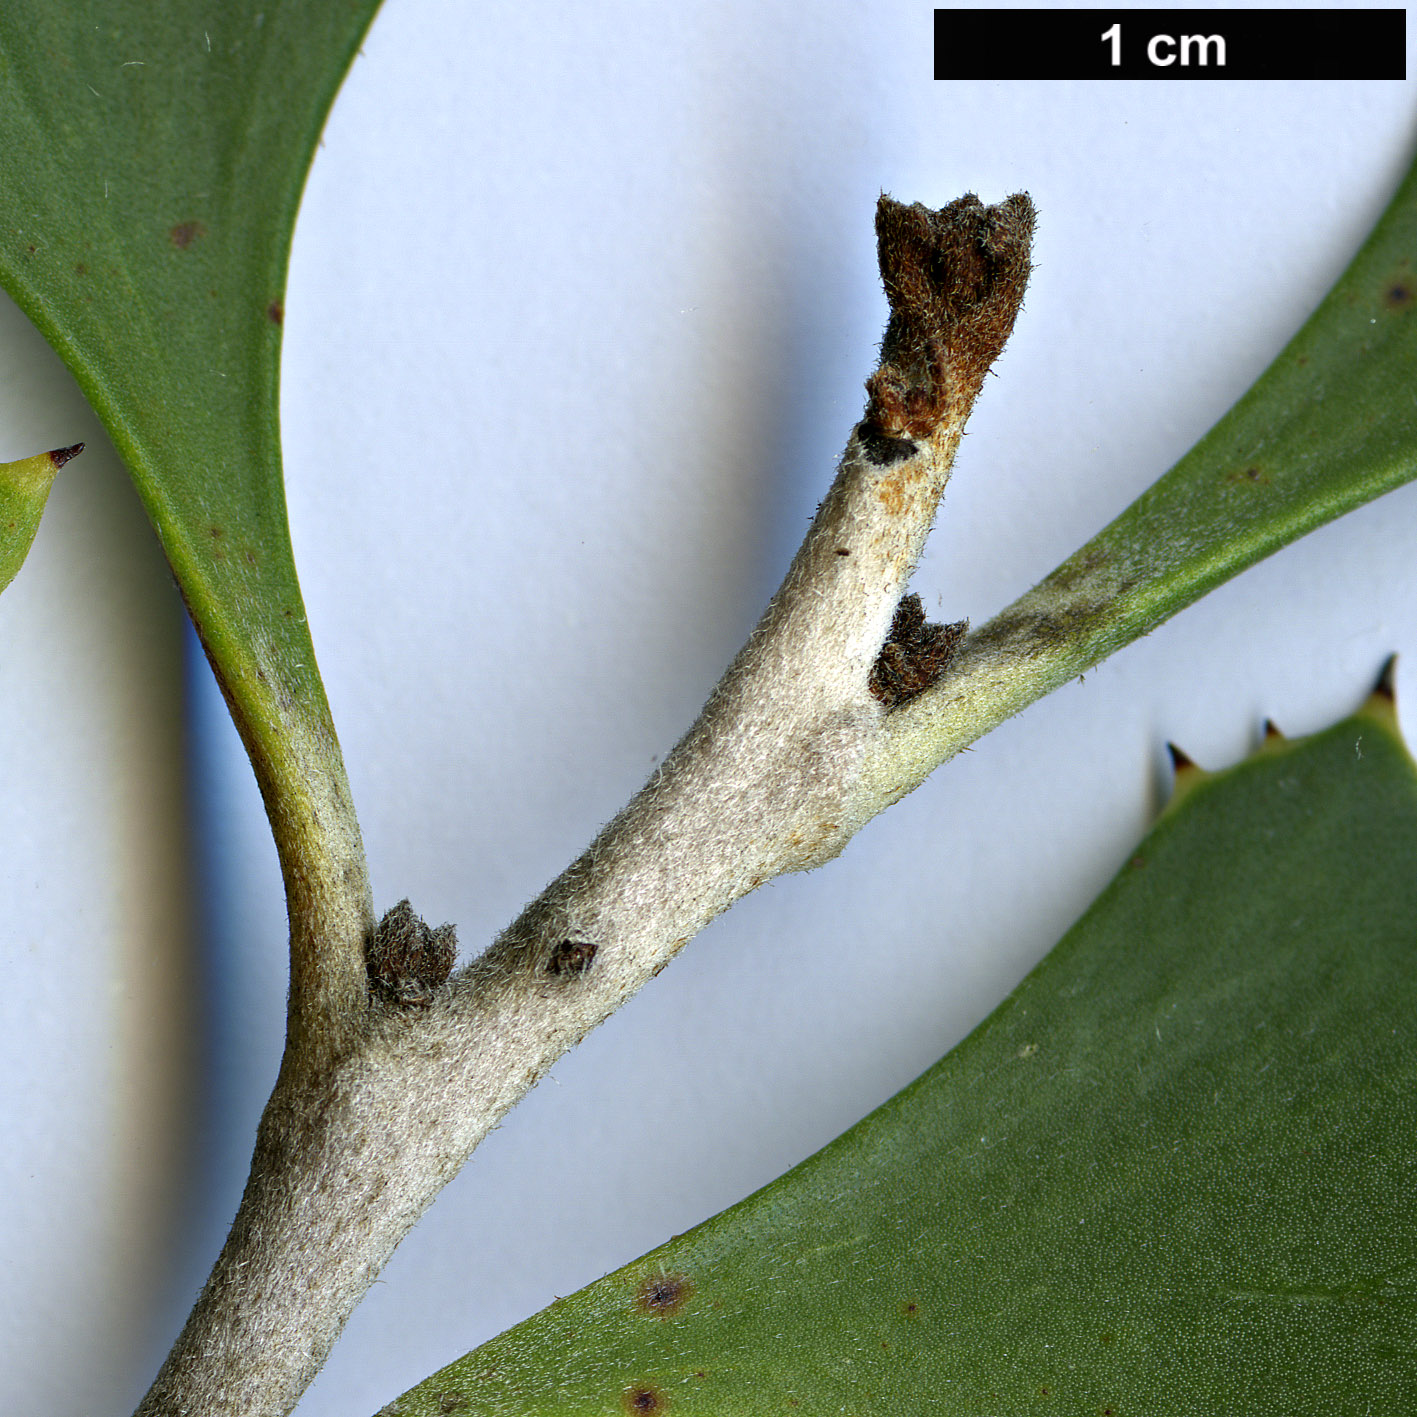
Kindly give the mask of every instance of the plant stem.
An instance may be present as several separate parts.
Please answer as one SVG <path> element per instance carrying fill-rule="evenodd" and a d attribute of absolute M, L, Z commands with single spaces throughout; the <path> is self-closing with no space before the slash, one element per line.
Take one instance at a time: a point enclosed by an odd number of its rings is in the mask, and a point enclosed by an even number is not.
<path fill-rule="evenodd" d="M 862 770 L 906 695 L 924 690 L 943 668 L 952 639 L 898 613 L 951 469 L 963 425 L 988 368 L 1011 331 L 1028 275 L 1033 212 L 1026 196 L 987 209 L 971 195 L 935 213 L 882 199 L 877 220 L 883 278 L 893 311 L 865 417 L 853 432 L 837 476 L 777 595 L 692 728 L 643 790 L 485 953 L 422 1006 L 363 988 L 354 1006 L 305 967 L 331 942 L 338 968 L 363 920 L 357 827 L 330 835 L 330 825 L 354 821 L 325 754 L 313 754 L 313 796 L 284 821 L 272 806 L 291 902 L 293 966 L 291 1029 L 281 1075 L 262 1121 L 246 1195 L 212 1277 L 139 1413 L 284 1417 L 316 1373 L 345 1320 L 400 1240 L 486 1134 L 559 1057 L 652 977 L 711 919 L 767 879 L 827 862 L 880 807 L 862 795 Z M 888 656 L 890 689 L 872 671 Z"/>

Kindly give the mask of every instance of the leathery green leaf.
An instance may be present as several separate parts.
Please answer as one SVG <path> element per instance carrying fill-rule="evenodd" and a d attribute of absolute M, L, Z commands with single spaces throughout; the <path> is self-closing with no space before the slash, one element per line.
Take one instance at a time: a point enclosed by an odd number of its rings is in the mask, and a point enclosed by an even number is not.
<path fill-rule="evenodd" d="M 82 443 L 69 447 L 0 465 L 0 591 L 7 587 L 19 570 L 33 542 L 56 472 L 83 449 Z"/>
<path fill-rule="evenodd" d="M 1377 693 L 1355 717 L 1303 741 L 1272 740 L 1239 767 L 1190 779 L 1099 900 L 1016 992 L 940 1064 L 836 1142 L 743 1203 L 480 1347 L 384 1409 L 388 1417 L 535 1414 L 977 1414 L 981 1417 L 1216 1417 L 1403 1417 L 1417 1410 L 1417 771 L 1398 736 L 1389 698 Z"/>
<path fill-rule="evenodd" d="M 299 802 L 320 794 L 320 775 L 344 781 L 303 612 L 286 523 L 277 416 L 279 342 L 287 255 L 298 200 L 328 107 L 376 9 L 376 0 L 188 0 L 162 5 L 143 0 L 9 0 L 0 10 L 0 281 L 61 355 L 105 423 L 149 512 L 266 788 L 291 798 L 281 810 L 300 816 Z"/>
<path fill-rule="evenodd" d="M 1077 611 L 1090 594 L 1112 600 L 1112 609 L 1092 627 L 1110 653 L 1117 625 L 1126 621 L 1128 641 L 1261 558 L 1305 533 L 1417 476 L 1417 404 L 1412 374 L 1417 365 L 1417 169 L 1414 164 L 1366 243 L 1319 307 L 1258 381 L 1186 457 L 1038 588 L 1066 596 Z"/>

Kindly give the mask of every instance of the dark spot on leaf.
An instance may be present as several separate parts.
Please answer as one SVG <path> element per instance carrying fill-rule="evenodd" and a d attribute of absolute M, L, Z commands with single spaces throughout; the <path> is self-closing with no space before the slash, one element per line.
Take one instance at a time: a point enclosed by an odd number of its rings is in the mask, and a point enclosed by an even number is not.
<path fill-rule="evenodd" d="M 901 1311 L 904 1316 L 908 1318 L 913 1318 L 917 1316 L 919 1312 L 919 1305 L 914 1301 L 904 1301 L 901 1306 Z"/>
<path fill-rule="evenodd" d="M 850 550 L 844 547 L 840 547 L 835 549 L 835 554 L 838 556 L 850 556 Z"/>
<path fill-rule="evenodd" d="M 967 621 L 946 625 L 927 623 L 918 594 L 911 593 L 900 600 L 886 639 L 868 677 L 868 690 L 889 710 L 909 701 L 933 685 L 954 658 L 968 626 Z"/>
<path fill-rule="evenodd" d="M 34 255 L 37 250 L 37 246 L 32 243 L 27 246 L 27 254 Z"/>
<path fill-rule="evenodd" d="M 82 262 L 78 262 L 74 268 L 75 274 L 82 277 L 88 273 L 88 267 Z"/>
<path fill-rule="evenodd" d="M 270 322 L 278 326 L 283 323 L 283 307 L 281 303 L 277 301 L 271 301 L 267 307 L 266 315 Z"/>
<path fill-rule="evenodd" d="M 1244 482 L 1259 485 L 1269 485 L 1270 479 L 1259 466 L 1251 465 L 1241 469 L 1232 469 L 1226 476 L 1226 481 L 1232 485 L 1238 485 Z"/>
<path fill-rule="evenodd" d="M 197 239 L 207 234 L 207 229 L 201 221 L 186 221 L 178 224 L 171 228 L 169 235 L 171 242 L 176 248 L 185 250 Z"/>
<path fill-rule="evenodd" d="M 561 941 L 553 950 L 546 966 L 546 973 L 557 976 L 572 976 L 582 974 L 589 970 L 597 954 L 598 945 L 588 941 L 567 939 Z"/>
<path fill-rule="evenodd" d="M 1109 1344 L 1114 1341 L 1115 1335 L 1110 1332 L 1105 1332 L 1100 1335 L 1100 1341 L 1104 1344 Z"/>
<path fill-rule="evenodd" d="M 468 1404 L 465 1396 L 448 1391 L 441 1396 L 439 1404 L 439 1412 L 447 1414 L 465 1410 Z"/>
<path fill-rule="evenodd" d="M 637 1289 L 634 1302 L 637 1310 L 643 1314 L 667 1317 L 680 1311 L 695 1291 L 690 1277 L 681 1273 L 654 1273 L 643 1279 Z"/>
<path fill-rule="evenodd" d="M 1131 858 L 1129 863 L 1132 868 L 1137 869 L 1145 867 L 1147 863 L 1147 857 L 1142 853 L 1138 853 Z"/>
<path fill-rule="evenodd" d="M 221 538 L 223 534 L 223 529 L 214 524 L 209 527 L 209 534 L 214 538 Z"/>
<path fill-rule="evenodd" d="M 1413 285 L 1406 281 L 1399 281 L 1391 285 L 1385 293 L 1384 302 L 1389 309 L 1395 309 L 1406 308 L 1412 304 L 1414 297 Z"/>
<path fill-rule="evenodd" d="M 647 1383 L 636 1383 L 625 1389 L 622 1395 L 622 1403 L 626 1411 L 633 1414 L 656 1414 L 664 1412 L 668 1405 L 668 1398 L 659 1388 Z"/>

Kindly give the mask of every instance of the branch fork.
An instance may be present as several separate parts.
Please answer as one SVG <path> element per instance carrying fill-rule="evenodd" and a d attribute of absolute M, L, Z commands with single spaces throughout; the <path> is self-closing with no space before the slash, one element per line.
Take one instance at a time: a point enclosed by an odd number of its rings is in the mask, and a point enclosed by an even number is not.
<path fill-rule="evenodd" d="M 187 1326 L 139 1412 L 147 1417 L 178 1413 L 284 1417 L 319 1368 L 345 1320 L 402 1237 L 483 1137 L 560 1056 L 656 973 L 709 921 L 766 879 L 823 864 L 902 790 L 872 772 L 899 706 L 927 690 L 951 664 L 964 628 L 927 625 L 917 597 L 904 597 L 948 479 L 963 425 L 988 369 L 1011 332 L 1028 277 L 1033 208 L 1025 195 L 988 208 L 971 194 L 935 212 L 881 198 L 876 219 L 882 273 L 891 314 L 863 420 L 853 431 L 837 475 L 778 593 L 693 726 L 644 789 L 479 959 L 444 983 L 451 937 L 418 921 L 405 901 L 391 911 L 367 947 L 358 1018 L 330 1020 L 332 1034 L 346 1041 L 335 1059 L 290 1048 L 260 1131 L 251 1177 L 229 1240 Z M 294 980 L 310 976 L 309 961 L 294 960 Z"/>

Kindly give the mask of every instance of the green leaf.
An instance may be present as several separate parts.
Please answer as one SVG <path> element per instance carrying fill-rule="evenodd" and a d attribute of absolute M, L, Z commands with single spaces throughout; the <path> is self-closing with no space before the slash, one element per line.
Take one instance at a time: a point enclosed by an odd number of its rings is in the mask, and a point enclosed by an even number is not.
<path fill-rule="evenodd" d="M 287 529 L 278 430 L 278 361 L 287 259 L 298 199 L 327 111 L 376 9 L 378 0 L 69 0 L 9 0 L 0 10 L 0 281 L 61 355 L 108 429 L 148 510 L 256 767 L 277 834 L 293 898 L 349 877 L 348 861 L 362 859 L 343 768 L 307 627 Z"/>
<path fill-rule="evenodd" d="M 83 443 L 0 465 L 0 592 L 7 587 L 19 570 L 33 542 L 56 472 L 83 449 Z"/>
<path fill-rule="evenodd" d="M 920 696 L 893 715 L 893 742 L 872 776 L 907 791 L 943 760 L 1027 705 L 1147 632 L 1214 588 L 1298 537 L 1417 476 L 1417 169 L 1414 164 L 1365 244 L 1320 306 L 1249 391 L 1186 456 L 1086 545 L 972 636 L 940 692 Z"/>
<path fill-rule="evenodd" d="M 1417 472 L 1417 169 L 1414 165 L 1364 246 L 1320 306 L 1252 388 L 1178 464 L 1045 582 L 1075 596 L 1085 584 L 1115 591 L 1108 614 L 1094 629 L 1106 654 L 1110 627 L 1125 622 L 1130 640 L 1245 568 L 1307 532 L 1410 480 Z"/>
<path fill-rule="evenodd" d="M 743 1203 L 484 1345 L 385 1408 L 389 1416 L 544 1414 L 977 1414 L 981 1417 L 1216 1417 L 1403 1417 L 1417 1410 L 1417 853 L 1417 772 L 1398 735 L 1389 697 L 1379 692 L 1355 717 L 1304 741 L 1269 740 L 1252 759 L 1220 775 L 1183 768 L 1173 803 L 1089 912 L 999 1009 L 936 1067 L 832 1145 Z"/>

